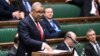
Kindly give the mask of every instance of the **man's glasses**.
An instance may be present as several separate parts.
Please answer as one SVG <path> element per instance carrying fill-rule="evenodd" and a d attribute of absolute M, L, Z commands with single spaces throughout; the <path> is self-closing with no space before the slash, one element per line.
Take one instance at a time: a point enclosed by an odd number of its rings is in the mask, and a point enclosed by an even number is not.
<path fill-rule="evenodd" d="M 37 13 L 41 13 L 40 14 L 45 12 L 42 10 L 37 10 L 39 11 L 33 10 Z"/>

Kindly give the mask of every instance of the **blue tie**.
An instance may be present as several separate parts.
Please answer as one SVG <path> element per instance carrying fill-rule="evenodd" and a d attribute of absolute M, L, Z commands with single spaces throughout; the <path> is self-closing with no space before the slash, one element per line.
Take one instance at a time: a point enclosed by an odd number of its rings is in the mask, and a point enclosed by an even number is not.
<path fill-rule="evenodd" d="M 28 1 L 26 0 L 24 0 L 25 4 L 26 11 L 29 12 L 30 12 L 30 5 Z"/>
<path fill-rule="evenodd" d="M 57 31 L 61 31 L 52 20 L 50 21 L 52 26 L 55 30 L 55 31 L 59 32 Z"/>

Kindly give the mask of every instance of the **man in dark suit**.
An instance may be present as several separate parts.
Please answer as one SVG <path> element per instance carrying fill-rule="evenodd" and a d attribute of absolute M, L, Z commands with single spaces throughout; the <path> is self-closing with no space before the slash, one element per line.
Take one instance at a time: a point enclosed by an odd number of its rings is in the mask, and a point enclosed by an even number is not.
<path fill-rule="evenodd" d="M 64 40 L 62 43 L 58 44 L 56 49 L 63 50 L 70 50 L 68 51 L 73 52 L 74 46 L 74 42 L 76 42 L 76 34 L 74 32 L 70 31 L 66 33 Z M 77 52 L 76 51 L 75 49 L 74 51 L 74 56 L 78 56 Z"/>
<path fill-rule="evenodd" d="M 96 40 L 96 35 L 94 30 L 93 29 L 89 29 L 87 32 L 87 38 L 89 41 L 85 46 L 85 55 L 88 56 L 100 56 L 100 42 L 99 44 Z"/>
<path fill-rule="evenodd" d="M 17 8 L 17 7 L 14 6 L 10 1 L 11 0 L 0 0 L 0 20 L 7 20 L 16 19 L 14 18 L 20 19 L 21 18 L 20 14 L 21 15 Z"/>
<path fill-rule="evenodd" d="M 56 20 L 53 19 L 53 9 L 50 7 L 46 7 L 44 11 L 44 17 L 42 19 L 44 20 L 42 20 L 44 24 L 45 25 L 47 30 L 48 30 L 47 35 L 46 33 L 47 37 L 45 37 L 49 39 L 52 38 L 57 38 L 62 36 L 62 31 L 59 24 L 58 24 Z M 48 38 L 48 36 L 49 36 L 49 37 Z"/>
<path fill-rule="evenodd" d="M 100 1 L 98 0 L 65 0 L 69 3 L 74 4 L 80 7 L 81 9 L 81 16 L 99 16 L 100 12 Z"/>
<path fill-rule="evenodd" d="M 19 42 L 18 33 L 17 33 L 14 39 L 14 44 L 10 49 L 8 52 L 8 56 L 16 56 L 17 51 Z"/>
<path fill-rule="evenodd" d="M 19 8 L 19 10 L 24 12 L 25 16 L 28 15 L 31 10 L 31 4 L 29 0 L 17 0 Z"/>
<path fill-rule="evenodd" d="M 18 49 L 17 56 L 26 56 L 24 55 L 29 56 L 31 56 L 31 53 L 36 51 L 45 50 L 48 52 L 46 53 L 51 53 L 52 52 L 52 48 L 47 44 L 44 42 L 45 33 L 46 29 L 45 31 L 44 26 L 41 22 L 40 19 L 43 13 L 43 7 L 40 5 L 36 5 L 36 4 L 35 2 L 32 6 L 32 8 L 30 14 L 23 19 L 23 20 L 19 22 L 18 30 L 19 36 L 19 45 Z"/>

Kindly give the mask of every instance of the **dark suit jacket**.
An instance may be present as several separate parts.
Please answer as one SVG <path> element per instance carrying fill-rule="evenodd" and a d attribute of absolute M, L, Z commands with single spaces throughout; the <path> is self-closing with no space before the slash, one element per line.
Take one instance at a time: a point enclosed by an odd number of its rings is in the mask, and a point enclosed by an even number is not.
<path fill-rule="evenodd" d="M 63 41 L 62 43 L 58 44 L 56 49 L 63 50 L 69 50 L 67 46 Z"/>
<path fill-rule="evenodd" d="M 46 38 L 51 39 L 49 38 L 54 38 L 63 37 L 64 35 L 64 34 L 61 29 L 58 23 L 54 20 L 53 21 L 56 25 L 61 31 L 60 32 L 56 32 L 52 26 L 51 25 L 46 18 L 43 18 L 42 22 L 44 23 L 45 27 L 46 31 L 47 29 Z"/>
<path fill-rule="evenodd" d="M 28 12 L 27 12 L 23 3 L 22 0 L 17 0 L 18 6 L 20 11 L 22 11 L 26 14 L 24 15 L 28 15 L 30 13 Z M 31 5 L 30 1 L 28 0 L 27 0 L 29 3 Z"/>
<path fill-rule="evenodd" d="M 78 5 L 81 9 L 81 16 L 95 16 L 91 14 L 90 13 L 92 7 L 91 3 L 92 5 L 92 0 L 72 0 L 72 2 L 68 2 L 76 5 Z M 97 2 L 99 13 L 100 11 L 100 6 Z"/>
<path fill-rule="evenodd" d="M 16 56 L 17 50 L 14 46 L 12 46 L 8 53 L 8 56 Z"/>
<path fill-rule="evenodd" d="M 4 0 L 0 0 L 0 20 L 8 20 L 14 18 L 12 16 L 12 12 L 16 11 L 18 9 L 14 6 L 12 5 L 14 4 L 10 4 L 10 5 Z"/>
<path fill-rule="evenodd" d="M 41 49 L 42 43 L 43 43 L 40 37 L 40 33 L 35 24 L 30 17 L 31 16 L 29 16 L 25 17 L 22 21 L 21 20 L 18 27 L 19 39 L 19 45 L 18 49 L 17 56 L 25 56 L 25 53 L 28 53 L 28 56 L 31 56 L 31 52 L 36 51 L 42 50 Z M 43 24 L 41 22 L 39 23 L 43 26 Z M 44 35 L 45 33 L 45 31 L 43 27 Z"/>
<path fill-rule="evenodd" d="M 87 43 L 85 46 L 85 52 L 86 56 L 98 56 L 93 46 L 91 45 L 93 44 Z M 99 45 L 100 47 L 100 44 Z"/>

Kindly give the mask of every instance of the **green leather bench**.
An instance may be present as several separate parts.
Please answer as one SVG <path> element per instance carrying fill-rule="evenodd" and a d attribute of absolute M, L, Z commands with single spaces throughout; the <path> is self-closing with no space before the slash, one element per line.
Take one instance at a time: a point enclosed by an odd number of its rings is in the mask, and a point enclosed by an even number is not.
<path fill-rule="evenodd" d="M 0 43 L 11 42 L 13 42 L 15 35 L 17 32 L 17 28 L 0 28 Z"/>
<path fill-rule="evenodd" d="M 71 31 L 75 32 L 77 36 L 86 36 L 86 33 L 89 28 L 91 28 L 95 30 L 97 35 L 100 35 L 100 23 L 82 23 L 80 24 L 66 24 L 60 25 L 62 30 L 68 32 L 66 31 Z"/>
<path fill-rule="evenodd" d="M 79 17 L 80 15 L 80 8 L 74 5 L 70 4 L 48 4 L 43 6 L 45 7 L 49 6 L 53 8 L 54 14 L 54 18 L 62 18 L 75 17 Z"/>
<path fill-rule="evenodd" d="M 7 56 L 8 55 L 8 51 L 4 51 L 0 50 L 0 56 Z"/>

